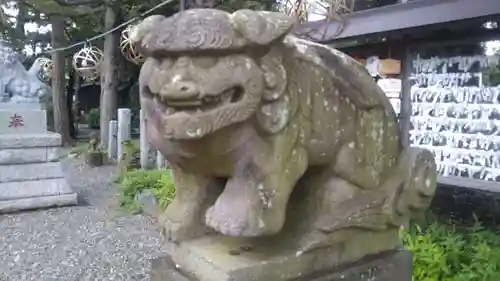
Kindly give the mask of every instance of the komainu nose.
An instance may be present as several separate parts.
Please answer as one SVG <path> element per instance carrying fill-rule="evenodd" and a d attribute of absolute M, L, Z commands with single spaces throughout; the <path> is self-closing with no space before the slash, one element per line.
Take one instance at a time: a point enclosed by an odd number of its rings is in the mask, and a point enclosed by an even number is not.
<path fill-rule="evenodd" d="M 198 98 L 200 92 L 198 87 L 195 83 L 184 81 L 177 81 L 168 84 L 162 87 L 160 94 L 164 99 L 169 100 L 190 100 Z"/>

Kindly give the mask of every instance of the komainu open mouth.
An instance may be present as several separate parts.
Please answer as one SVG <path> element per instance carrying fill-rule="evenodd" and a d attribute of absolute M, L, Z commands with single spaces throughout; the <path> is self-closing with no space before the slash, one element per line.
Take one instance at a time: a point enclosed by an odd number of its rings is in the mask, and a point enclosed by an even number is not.
<path fill-rule="evenodd" d="M 228 127 L 232 124 L 242 122 L 249 118 L 254 114 L 259 103 L 259 96 L 248 92 L 241 86 L 234 86 L 224 91 L 217 95 L 193 95 L 191 92 L 191 97 L 177 93 L 169 96 L 168 92 L 158 94 L 150 91 L 146 88 L 143 92 L 144 97 L 154 102 L 152 103 L 147 103 L 151 108 L 152 118 L 157 120 L 161 126 L 165 138 L 177 140 L 189 140 L 200 139 L 222 128 Z"/>
<path fill-rule="evenodd" d="M 206 95 L 199 98 L 191 99 L 174 99 L 162 98 L 158 97 L 163 104 L 168 108 L 177 111 L 183 111 L 187 113 L 200 113 L 209 111 L 231 103 L 235 103 L 240 101 L 243 97 L 243 89 L 237 86 L 228 89 L 217 95 Z"/>

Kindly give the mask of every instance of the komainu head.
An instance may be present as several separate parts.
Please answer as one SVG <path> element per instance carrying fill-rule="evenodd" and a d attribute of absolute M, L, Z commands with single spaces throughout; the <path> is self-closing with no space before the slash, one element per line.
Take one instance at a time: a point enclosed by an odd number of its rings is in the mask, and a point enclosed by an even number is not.
<path fill-rule="evenodd" d="M 277 116 L 267 116 L 263 107 L 285 102 L 286 70 L 280 62 L 280 55 L 275 46 L 282 46 L 283 39 L 293 27 L 294 21 L 284 14 L 259 11 L 240 10 L 232 14 L 220 10 L 204 9 L 195 9 L 179 13 L 169 18 L 157 15 L 149 17 L 132 29 L 131 38 L 136 46 L 147 58 L 140 75 L 141 99 L 143 107 L 162 130 L 165 137 L 173 139 L 198 139 L 236 123 L 245 121 L 256 115 L 261 123 L 271 132 L 283 127 L 285 122 Z"/>

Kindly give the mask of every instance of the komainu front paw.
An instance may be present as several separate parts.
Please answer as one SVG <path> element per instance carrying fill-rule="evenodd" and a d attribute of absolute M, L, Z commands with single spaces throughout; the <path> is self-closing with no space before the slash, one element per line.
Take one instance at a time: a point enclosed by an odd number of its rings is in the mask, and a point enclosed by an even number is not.
<path fill-rule="evenodd" d="M 178 243 L 182 241 L 193 239 L 201 236 L 211 231 L 204 225 L 201 216 L 201 211 L 199 210 L 199 206 L 189 206 L 186 204 L 181 204 L 174 200 L 169 206 L 167 210 L 160 216 L 159 221 L 163 228 L 165 237 L 166 240 Z"/>
<path fill-rule="evenodd" d="M 270 204 L 267 197 L 259 192 L 257 188 L 253 187 L 249 190 L 246 186 L 239 186 L 242 188 L 237 192 L 229 187 L 222 193 L 213 206 L 208 209 L 205 218 L 206 225 L 219 232 L 225 235 L 231 236 L 254 237 L 276 234 L 280 231 L 283 226 L 285 219 L 286 205 L 277 203 Z"/>

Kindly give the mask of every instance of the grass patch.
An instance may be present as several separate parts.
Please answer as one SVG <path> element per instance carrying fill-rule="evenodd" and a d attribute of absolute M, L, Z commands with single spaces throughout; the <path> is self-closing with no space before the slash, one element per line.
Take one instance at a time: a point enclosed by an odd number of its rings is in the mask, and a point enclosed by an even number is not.
<path fill-rule="evenodd" d="M 75 146 L 71 149 L 69 154 L 72 154 L 78 157 L 84 154 L 88 151 L 88 142 L 77 142 Z"/>
<path fill-rule="evenodd" d="M 151 190 L 157 199 L 158 202 L 161 209 L 165 209 L 171 202 L 175 195 L 175 189 L 171 170 L 141 170 L 139 169 L 126 172 L 119 176 L 119 177 L 116 181 L 118 184 L 120 192 L 119 204 L 128 211 L 132 213 L 137 213 L 141 211 L 141 207 L 135 200 L 135 196 L 146 190 Z"/>

